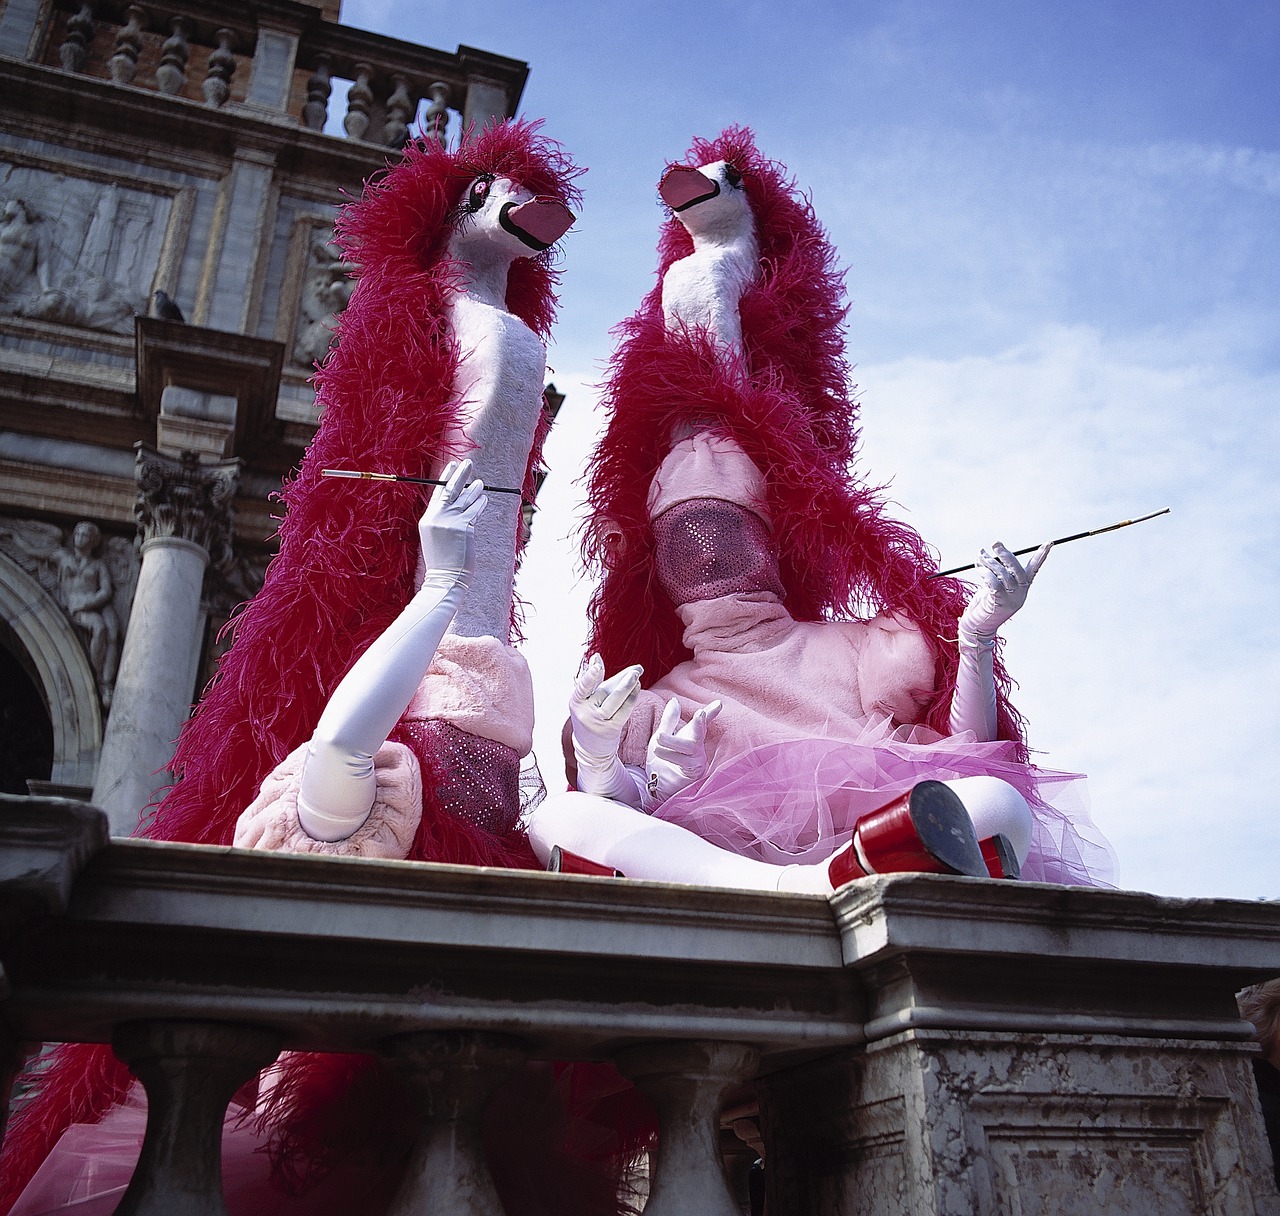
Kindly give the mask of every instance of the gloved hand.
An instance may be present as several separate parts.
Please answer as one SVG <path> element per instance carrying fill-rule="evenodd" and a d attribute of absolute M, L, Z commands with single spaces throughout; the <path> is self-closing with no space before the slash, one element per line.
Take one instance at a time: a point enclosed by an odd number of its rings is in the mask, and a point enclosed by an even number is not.
<path fill-rule="evenodd" d="M 992 545 L 990 553 L 983 549 L 979 556 L 984 584 L 975 591 L 960 619 L 958 634 L 959 662 L 949 718 L 949 730 L 952 735 L 970 731 L 979 742 L 995 741 L 998 730 L 998 700 L 994 674 L 994 654 L 997 630 L 1019 610 L 1025 601 L 1031 583 L 1052 548 L 1052 542 L 1041 547 L 1023 567 L 1014 554 L 998 542 Z"/>
<path fill-rule="evenodd" d="M 667 703 L 649 743 L 647 753 L 647 804 L 654 807 L 706 774 L 708 763 L 705 742 L 707 726 L 721 710 L 722 702 L 717 699 L 696 710 L 686 725 L 680 726 L 681 710 L 679 700 L 673 697 Z"/>
<path fill-rule="evenodd" d="M 980 550 L 979 561 L 984 582 L 973 594 L 960 619 L 959 634 L 961 643 L 991 645 L 1000 626 L 1009 620 L 1023 605 L 1032 582 L 1052 548 L 1052 542 L 1043 545 L 1024 566 L 1000 541 L 991 545 L 991 551 Z"/>
<path fill-rule="evenodd" d="M 464 460 L 447 464 L 442 474 L 444 485 L 435 492 L 419 522 L 419 534 L 427 578 L 438 585 L 448 581 L 468 587 L 476 565 L 474 523 L 487 504 L 483 483 L 472 479 L 472 461 Z"/>
<path fill-rule="evenodd" d="M 569 711 L 574 752 L 578 765 L 578 788 L 584 792 L 619 800 L 633 806 L 639 806 L 640 796 L 635 779 L 617 757 L 621 735 L 639 693 L 642 667 L 633 664 L 605 680 L 603 659 L 593 654 L 576 681 L 570 698 Z"/>

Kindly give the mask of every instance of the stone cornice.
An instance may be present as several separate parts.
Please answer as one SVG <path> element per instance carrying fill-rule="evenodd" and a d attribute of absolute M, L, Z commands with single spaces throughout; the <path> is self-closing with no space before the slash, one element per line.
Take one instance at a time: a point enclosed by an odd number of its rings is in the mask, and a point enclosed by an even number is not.
<path fill-rule="evenodd" d="M 1147 893 L 1021 882 L 993 884 L 982 880 L 955 878 L 940 883 L 922 875 L 885 875 L 851 884 L 833 897 L 832 904 L 846 962 L 862 965 L 928 944 L 989 955 L 1050 959 L 1124 960 L 1136 964 L 1186 963 L 1280 970 L 1280 901 L 1169 898 Z"/>

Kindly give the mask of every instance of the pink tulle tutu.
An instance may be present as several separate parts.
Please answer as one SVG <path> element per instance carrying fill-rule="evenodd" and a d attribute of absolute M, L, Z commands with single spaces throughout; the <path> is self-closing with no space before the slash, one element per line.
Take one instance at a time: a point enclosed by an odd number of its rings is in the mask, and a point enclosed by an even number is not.
<path fill-rule="evenodd" d="M 1090 817 L 1084 777 L 1017 762 L 1013 741 L 978 743 L 970 735 L 942 736 L 924 726 L 894 728 L 888 719 L 872 718 L 855 741 L 806 737 L 757 746 L 718 764 L 702 779 L 665 801 L 654 813 L 738 854 L 774 864 L 819 863 L 847 843 L 857 820 L 922 781 L 985 775 L 1008 781 L 1028 800 L 1034 819 L 1032 846 L 1021 874 L 1024 880 L 1095 886 L 1113 886 L 1114 852 Z"/>

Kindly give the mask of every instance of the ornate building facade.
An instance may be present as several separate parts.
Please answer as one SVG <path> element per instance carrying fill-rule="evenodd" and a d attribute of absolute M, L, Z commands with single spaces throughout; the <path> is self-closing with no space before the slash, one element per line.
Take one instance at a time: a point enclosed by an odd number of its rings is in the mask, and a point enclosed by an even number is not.
<path fill-rule="evenodd" d="M 276 526 L 270 498 L 314 431 L 316 412 L 308 378 L 351 291 L 350 268 L 329 242 L 337 206 L 416 133 L 444 141 L 469 125 L 516 112 L 528 70 L 524 63 L 463 46 L 450 54 L 340 26 L 338 0 L 139 5 L 109 0 L 3 0 L 0 26 L 0 789 L 87 797 L 110 813 L 113 833 L 127 835 L 165 774 L 174 738 L 217 657 L 218 633 L 232 609 L 260 586 Z M 350 85 L 340 134 L 328 113 L 335 80 Z"/>

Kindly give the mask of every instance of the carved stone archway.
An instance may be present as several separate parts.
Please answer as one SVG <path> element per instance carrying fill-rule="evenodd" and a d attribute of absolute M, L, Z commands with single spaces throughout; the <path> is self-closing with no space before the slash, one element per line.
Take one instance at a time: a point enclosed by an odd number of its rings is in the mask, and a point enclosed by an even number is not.
<path fill-rule="evenodd" d="M 57 601 L 30 575 L 0 551 L 0 614 L 25 650 L 37 674 L 50 713 L 54 735 L 54 754 L 51 781 L 56 784 L 91 787 L 101 749 L 103 722 L 94 674 L 76 631 Z"/>

